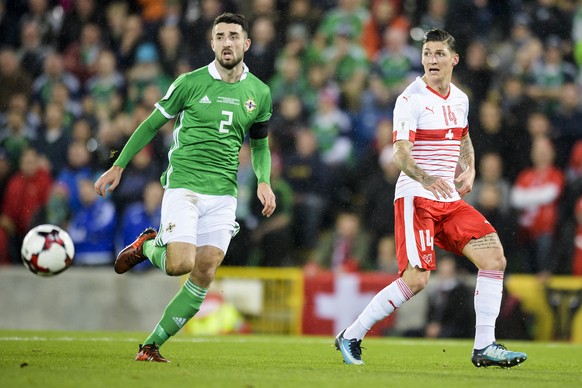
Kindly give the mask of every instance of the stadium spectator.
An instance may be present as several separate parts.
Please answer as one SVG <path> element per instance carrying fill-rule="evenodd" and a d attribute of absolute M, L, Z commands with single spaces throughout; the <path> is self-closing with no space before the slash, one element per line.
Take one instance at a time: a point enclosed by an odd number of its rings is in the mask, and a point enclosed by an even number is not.
<path fill-rule="evenodd" d="M 130 14 L 125 19 L 123 25 L 123 32 L 115 46 L 114 47 L 120 72 L 124 73 L 134 65 L 136 61 L 136 55 L 138 47 L 147 40 L 143 30 L 143 24 L 142 20 L 138 15 Z"/>
<path fill-rule="evenodd" d="M 275 63 L 277 56 L 278 49 L 277 44 L 277 32 L 273 20 L 267 16 L 260 16 L 253 19 L 250 35 L 253 43 L 245 55 L 245 62 L 249 68 L 253 68 L 258 78 L 268 84 L 275 73 Z"/>
<path fill-rule="evenodd" d="M 465 283 L 457 267 L 456 258 L 452 255 L 448 254 L 440 257 L 438 268 L 435 272 L 434 279 L 431 283 L 431 288 L 429 293 L 428 314 L 428 320 L 425 330 L 425 336 L 429 338 L 472 338 L 475 324 L 475 319 L 474 308 L 471 297 L 473 292 Z"/>
<path fill-rule="evenodd" d="M 160 60 L 159 59 L 162 70 L 166 76 L 173 78 L 181 73 L 178 72 L 180 63 L 188 60 L 187 46 L 184 45 L 180 30 L 177 25 L 165 25 L 159 28 L 158 36 Z"/>
<path fill-rule="evenodd" d="M 57 34 L 59 25 L 60 25 L 57 14 L 53 13 L 48 0 L 28 0 L 26 2 L 28 6 L 26 12 L 21 17 L 19 21 L 21 25 L 30 22 L 34 22 L 38 24 L 43 44 L 54 44 Z"/>
<path fill-rule="evenodd" d="M 61 169 L 65 166 L 67 160 L 63 156 L 67 154 L 67 149 L 70 142 L 70 129 L 64 127 L 64 108 L 57 103 L 51 102 L 46 105 L 44 112 L 42 125 L 39 131 L 38 137 L 32 142 L 31 146 L 36 149 L 39 154 L 47 160 L 52 175 L 56 176 Z"/>
<path fill-rule="evenodd" d="M 566 82 L 561 85 L 556 109 L 549 115 L 553 130 L 552 136 L 556 144 L 556 164 L 561 168 L 565 168 L 573 147 L 576 142 L 582 139 L 582 128 L 580 124 L 582 121 L 582 108 L 580 94 L 580 87 L 574 82 Z"/>
<path fill-rule="evenodd" d="M 69 91 L 72 98 L 77 99 L 82 91 L 81 86 L 78 78 L 71 73 L 65 70 L 62 55 L 52 52 L 47 55 L 44 62 L 43 73 L 33 81 L 32 92 L 33 102 L 36 106 L 35 108 L 38 112 L 42 111 L 47 104 L 51 101 L 51 96 L 53 85 L 57 83 L 63 83 Z"/>
<path fill-rule="evenodd" d="M 21 37 L 21 44 L 17 52 L 19 58 L 23 68 L 28 74 L 34 78 L 38 77 L 42 72 L 44 59 L 51 49 L 51 46 L 43 43 L 40 30 L 40 27 L 36 21 L 31 20 L 24 23 L 22 25 L 20 33 Z"/>
<path fill-rule="evenodd" d="M 333 227 L 322 235 L 315 253 L 313 262 L 307 263 L 307 267 L 314 265 L 319 269 L 323 269 L 330 270 L 336 273 L 355 272 L 365 270 L 369 270 L 375 267 L 375 263 L 372 263 L 370 252 L 371 242 L 370 237 L 361 223 L 361 218 L 355 211 L 349 210 L 339 210 Z"/>
<path fill-rule="evenodd" d="M 52 88 L 51 93 L 51 102 L 60 106 L 63 110 L 63 126 L 69 130 L 75 120 L 81 116 L 82 112 L 82 107 L 80 103 L 76 100 L 71 97 L 70 93 L 65 84 L 61 83 L 55 83 Z"/>
<path fill-rule="evenodd" d="M 301 96 L 306 88 L 306 78 L 303 72 L 302 64 L 299 57 L 289 57 L 281 64 L 268 84 L 272 90 L 273 100 L 273 104 L 278 104 L 286 95 L 293 94 Z"/>
<path fill-rule="evenodd" d="M 314 133 L 308 126 L 297 131 L 295 141 L 295 151 L 289 158 L 284 161 L 284 176 L 286 180 L 290 184 L 294 194 L 294 206 L 292 231 L 295 250 L 293 254 L 299 262 L 304 263 L 311 255 L 316 247 L 328 204 L 328 200 L 325 193 L 329 178 L 326 166 L 322 162 L 316 137 Z"/>
<path fill-rule="evenodd" d="M 523 5 L 531 20 L 532 26 L 532 30 L 542 41 L 547 39 L 551 35 L 555 34 L 561 39 L 569 39 L 572 27 L 571 17 L 563 12 L 562 8 L 557 0 L 535 0 Z"/>
<path fill-rule="evenodd" d="M 21 94 L 25 96 L 29 96 L 32 89 L 32 79 L 30 75 L 22 69 L 16 53 L 13 49 L 8 48 L 0 49 L 0 90 L 3 90 L 0 94 L 0 113 L 4 112 L 8 109 L 9 103 L 13 95 L 17 94 Z"/>
<path fill-rule="evenodd" d="M 296 132 L 307 125 L 308 116 L 301 96 L 293 94 L 287 94 L 282 99 L 275 107 L 273 117 L 271 121 L 273 124 L 272 136 L 270 140 L 273 144 L 273 149 L 276 149 L 284 159 L 290 158 L 295 149 L 295 142 Z"/>
<path fill-rule="evenodd" d="M 96 74 L 99 55 L 104 49 L 102 34 L 101 29 L 97 24 L 88 23 L 82 27 L 81 34 L 79 40 L 72 43 L 65 49 L 63 58 L 65 69 L 75 75 L 84 87 L 87 80 Z"/>
<path fill-rule="evenodd" d="M 365 87 L 366 80 L 370 65 L 365 52 L 358 42 L 359 36 L 353 26 L 347 25 L 339 25 L 334 32 L 335 36 L 332 44 L 324 48 L 321 52 L 319 59 L 325 66 L 327 74 L 331 75 L 332 79 L 336 81 L 340 87 L 342 96 L 342 107 L 351 112 L 356 111 L 360 108 L 360 96 Z"/>
<path fill-rule="evenodd" d="M 511 208 L 510 199 L 511 185 L 510 181 L 503 177 L 504 165 L 500 154 L 493 151 L 488 151 L 481 156 L 478 165 L 477 177 L 473 185 L 472 191 L 463 197 L 465 201 L 475 207 L 479 200 L 481 190 L 490 185 L 495 187 L 499 192 L 499 210 L 506 215 L 510 214 Z"/>
<path fill-rule="evenodd" d="M 516 144 L 527 135 L 526 123 L 530 114 L 537 110 L 536 102 L 525 93 L 525 86 L 523 81 L 520 77 L 510 74 L 502 80 L 498 90 L 492 93 L 494 99 L 498 99 L 502 121 L 506 130 L 505 132 L 508 136 L 508 140 L 509 144 Z"/>
<path fill-rule="evenodd" d="M 526 93 L 540 104 L 545 113 L 552 114 L 556 109 L 558 103 L 561 90 L 561 86 L 565 83 L 574 81 L 576 76 L 576 69 L 573 64 L 565 60 L 564 57 L 561 39 L 555 36 L 550 36 L 544 43 L 544 51 L 541 60 L 534 63 L 532 67 L 531 75 L 531 79 L 526 89 Z"/>
<path fill-rule="evenodd" d="M 316 50 L 321 50 L 325 47 L 334 45 L 338 30 L 349 31 L 356 43 L 360 41 L 366 23 L 370 17 L 370 12 L 363 4 L 361 0 L 339 0 L 335 6 L 327 11 L 323 14 L 316 32 L 313 43 Z"/>
<path fill-rule="evenodd" d="M 109 50 L 101 50 L 95 64 L 95 73 L 92 77 L 88 79 L 85 85 L 85 91 L 87 95 L 91 97 L 96 105 L 98 111 L 104 109 L 108 116 L 112 116 L 116 113 L 122 111 L 123 105 L 123 101 L 125 90 L 125 79 L 121 73 L 117 70 L 117 65 L 115 56 L 113 52 Z"/>
<path fill-rule="evenodd" d="M 304 32 L 307 37 L 311 37 L 315 32 L 319 24 L 321 13 L 321 9 L 317 3 L 309 0 L 290 0 L 288 8 L 281 16 L 282 18 L 282 30 L 287 32 L 287 43 L 290 39 L 290 35 L 294 34 L 292 31 L 296 32 L 300 30 Z"/>
<path fill-rule="evenodd" d="M 76 0 L 72 2 L 72 8 L 65 11 L 56 46 L 60 52 L 64 52 L 69 46 L 79 41 L 85 26 L 89 24 L 99 25 L 103 25 L 105 21 L 104 14 L 100 4 L 95 0 Z"/>
<path fill-rule="evenodd" d="M 0 251 L 0 255 L 5 256 L 0 261 L 18 263 L 20 259 L 19 250 L 22 240 L 30 228 L 33 217 L 48 201 L 52 180 L 50 173 L 35 150 L 30 147 L 22 152 L 19 162 L 19 168 L 8 180 L 0 210 L 0 241 L 4 242 L 8 249 Z"/>
<path fill-rule="evenodd" d="M 446 19 L 448 12 L 449 3 L 448 0 L 427 0 L 426 10 L 419 7 L 420 13 L 419 21 L 418 22 L 418 26 L 422 31 L 426 31 L 432 28 L 444 29 L 446 24 Z"/>
<path fill-rule="evenodd" d="M 160 95 L 167 90 L 171 82 L 171 78 L 164 74 L 161 68 L 159 60 L 159 54 L 156 47 L 153 43 L 142 43 L 137 49 L 135 59 L 135 64 L 127 71 L 127 98 L 125 110 L 130 113 L 144 96 L 146 90 L 149 86 L 153 86 Z"/>
<path fill-rule="evenodd" d="M 376 162 L 380 167 L 377 173 L 370 176 L 364 183 L 359 195 L 362 203 L 360 212 L 363 225 L 370 236 L 372 249 L 370 251 L 371 256 L 375 257 L 377 254 L 375 250 L 381 238 L 394 235 L 394 193 L 395 187 L 400 171 L 393 162 L 393 155 L 392 146 L 388 145 L 382 149 Z"/>
<path fill-rule="evenodd" d="M 405 32 L 409 30 L 410 24 L 409 20 L 401 12 L 401 2 L 396 0 L 372 0 L 369 5 L 370 11 L 370 16 L 364 24 L 361 39 L 361 43 L 365 50 L 368 57 L 369 61 L 374 61 L 378 53 L 384 44 L 386 30 L 390 29 L 401 30 Z"/>
<path fill-rule="evenodd" d="M 103 30 L 103 38 L 105 46 L 109 49 L 114 52 L 117 58 L 125 32 L 125 25 L 129 12 L 129 5 L 124 1 L 119 0 L 115 1 L 111 1 L 106 7 L 104 11 L 105 23 L 104 21 L 105 26 Z"/>
<path fill-rule="evenodd" d="M 503 164 L 506 168 L 504 173 L 511 181 L 516 174 L 518 170 L 528 163 L 521 160 L 515 160 L 519 158 L 515 154 L 520 155 L 530 148 L 527 133 L 524 134 L 525 139 L 514 139 L 513 135 L 504 124 L 500 106 L 498 102 L 491 100 L 486 100 L 480 106 L 478 110 L 478 121 L 471 127 L 472 135 L 475 139 L 474 149 L 475 153 L 476 163 L 480 163 L 481 158 L 487 153 L 493 152 L 498 153 L 502 158 Z"/>
<path fill-rule="evenodd" d="M 291 225 L 293 214 L 293 201 L 294 201 L 292 188 L 282 175 L 282 162 L 280 156 L 273 154 L 272 158 L 271 173 L 271 185 L 277 199 L 277 213 L 268 218 L 259 218 L 257 226 L 252 232 L 251 237 L 256 253 L 253 264 L 261 266 L 275 267 L 290 266 L 298 266 L 299 264 L 292 256 L 292 232 Z M 259 214 L 262 206 L 259 200 L 253 195 L 253 214 Z"/>
<path fill-rule="evenodd" d="M 475 39 L 468 44 L 465 61 L 461 62 L 456 70 L 456 78 L 461 85 L 470 86 L 469 100 L 472 106 L 478 106 L 487 99 L 493 81 L 494 73 L 493 69 L 488 65 L 489 50 L 485 42 L 479 39 Z"/>
<path fill-rule="evenodd" d="M 532 167 L 522 170 L 517 177 L 511 192 L 511 205 L 520 212 L 518 221 L 520 230 L 519 248 L 523 250 L 523 255 L 526 259 L 527 268 L 525 270 L 538 275 L 541 280 L 547 280 L 555 266 L 552 259 L 552 249 L 558 218 L 558 202 L 564 190 L 564 176 L 561 170 L 554 166 L 555 151 L 553 145 L 549 139 L 540 137 L 533 141 L 531 155 Z"/>
<path fill-rule="evenodd" d="M 66 166 L 60 169 L 55 181 L 67 191 L 67 205 L 71 213 L 75 213 L 81 209 L 81 199 L 79 189 L 79 182 L 83 179 L 93 179 L 97 172 L 91 167 L 91 156 L 87 148 L 85 143 L 77 142 L 71 142 L 68 147 L 66 157 Z"/>
<path fill-rule="evenodd" d="M 117 221 L 117 215 L 113 203 L 107 199 L 100 198 L 93 188 L 93 179 L 80 178 L 78 181 L 78 188 L 81 206 L 77 211 L 72 213 L 70 222 L 67 230 L 69 233 L 75 245 L 75 265 L 85 266 L 112 265 L 114 258 L 114 250 L 115 236 Z"/>
<path fill-rule="evenodd" d="M 24 114 L 16 110 L 9 110 L 6 115 L 6 122 L 0 126 L 0 145 L 7 154 L 12 164 L 17 165 L 23 151 L 28 147 L 31 142 L 31 129 L 27 127 Z"/>
<path fill-rule="evenodd" d="M 374 247 L 375 253 L 376 251 L 375 269 L 387 274 L 397 275 L 398 271 L 398 267 L 396 255 L 395 240 L 393 234 L 381 236 L 377 241 L 377 245 Z"/>

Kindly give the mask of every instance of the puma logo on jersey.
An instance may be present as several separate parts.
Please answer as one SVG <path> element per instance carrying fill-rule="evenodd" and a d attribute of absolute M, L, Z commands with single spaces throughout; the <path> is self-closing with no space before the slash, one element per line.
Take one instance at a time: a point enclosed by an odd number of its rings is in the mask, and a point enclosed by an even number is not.
<path fill-rule="evenodd" d="M 198 101 L 200 102 L 198 103 L 205 104 L 211 104 L 211 100 L 209 99 L 207 95 L 206 95 Z"/>
<path fill-rule="evenodd" d="M 432 108 L 428 108 L 430 107 L 426 106 L 425 109 L 426 110 L 430 111 L 433 115 L 434 113 L 434 107 Z"/>

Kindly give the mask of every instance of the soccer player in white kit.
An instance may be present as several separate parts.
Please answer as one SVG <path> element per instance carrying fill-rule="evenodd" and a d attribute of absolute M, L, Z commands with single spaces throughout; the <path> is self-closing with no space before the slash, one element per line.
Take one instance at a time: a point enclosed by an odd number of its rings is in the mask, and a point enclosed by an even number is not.
<path fill-rule="evenodd" d="M 401 170 L 395 192 L 395 238 L 400 277 L 377 294 L 351 326 L 339 333 L 335 340 L 336 348 L 341 351 L 345 364 L 364 364 L 361 357 L 361 341 L 373 325 L 388 316 L 405 302 L 424 289 L 436 264 L 434 245 L 466 257 L 476 265 L 478 272 L 474 301 L 476 317 L 476 331 L 472 357 L 473 364 L 478 367 L 491 365 L 505 367 L 518 365 L 527 359 L 526 353 L 510 351 L 495 341 L 495 325 L 500 309 L 506 261 L 502 245 L 494 228 L 480 213 L 460 198 L 472 189 L 475 176 L 474 152 L 468 129 L 468 96 L 451 83 L 453 68 L 460 60 L 455 48 L 455 39 L 447 31 L 432 29 L 425 34 L 422 50 L 422 62 L 425 73 L 410 84 L 397 99 L 394 111 L 394 132 L 393 136 L 394 162 Z"/>

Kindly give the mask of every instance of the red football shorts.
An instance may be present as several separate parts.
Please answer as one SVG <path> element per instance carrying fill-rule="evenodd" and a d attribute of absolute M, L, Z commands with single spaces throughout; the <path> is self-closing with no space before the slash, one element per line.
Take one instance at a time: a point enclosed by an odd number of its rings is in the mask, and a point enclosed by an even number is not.
<path fill-rule="evenodd" d="M 436 257 L 434 249 L 434 245 L 458 255 L 462 255 L 462 250 L 471 239 L 477 239 L 489 234 L 497 232 L 480 212 L 462 200 L 451 202 L 440 202 L 419 197 L 398 198 L 395 202 L 395 232 L 396 252 L 400 276 L 410 263 L 413 268 L 415 267 L 431 270 L 436 270 Z"/>

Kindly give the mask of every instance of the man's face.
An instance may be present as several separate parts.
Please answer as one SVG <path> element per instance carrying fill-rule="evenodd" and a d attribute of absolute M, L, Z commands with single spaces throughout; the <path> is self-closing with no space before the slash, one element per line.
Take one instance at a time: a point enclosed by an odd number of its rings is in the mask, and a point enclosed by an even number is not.
<path fill-rule="evenodd" d="M 243 60 L 244 54 L 250 46 L 250 41 L 240 25 L 236 24 L 219 23 L 213 28 L 212 35 L 211 46 L 220 65 L 226 69 L 232 69 Z"/>
<path fill-rule="evenodd" d="M 436 83 L 443 80 L 451 78 L 453 68 L 458 62 L 459 58 L 458 54 L 452 52 L 448 46 L 443 42 L 431 42 L 433 41 L 424 43 L 422 50 L 422 62 L 426 76 L 432 81 Z"/>

